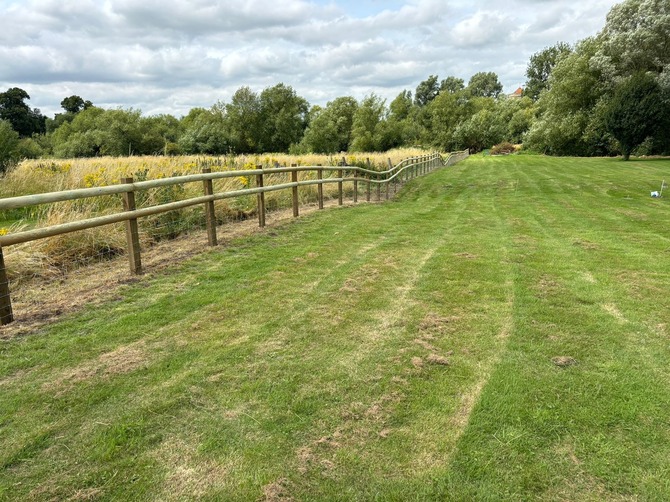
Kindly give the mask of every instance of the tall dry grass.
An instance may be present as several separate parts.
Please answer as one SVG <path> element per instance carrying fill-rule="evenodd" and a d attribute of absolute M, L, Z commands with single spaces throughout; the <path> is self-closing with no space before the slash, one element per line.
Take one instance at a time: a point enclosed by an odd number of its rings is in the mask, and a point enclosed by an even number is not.
<path fill-rule="evenodd" d="M 124 177 L 132 177 L 138 181 L 198 173 L 206 166 L 215 172 L 252 169 L 259 165 L 264 167 L 297 165 L 302 166 L 316 165 L 337 166 L 344 157 L 348 165 L 365 166 L 368 158 L 374 169 L 386 170 L 389 158 L 394 165 L 406 158 L 426 154 L 422 149 L 400 149 L 382 153 L 367 153 L 332 155 L 304 155 L 298 156 L 279 154 L 225 156 L 190 156 L 168 157 L 158 156 L 69 159 L 41 159 L 24 161 L 7 172 L 0 184 L 0 197 L 6 197 L 116 184 Z M 125 252 L 124 225 L 117 224 L 54 237 L 10 247 L 6 252 L 9 274 L 14 279 L 34 275 L 51 274 L 90 262 L 108 258 Z M 40 206 L 4 215 L 0 211 L 0 233 L 14 232 L 26 227 L 44 227 L 119 212 L 122 206 L 121 196 L 105 196 Z M 144 247 L 204 226 L 203 208 L 193 207 L 140 219 L 141 237 Z M 146 207 L 202 195 L 202 183 L 189 184 L 152 189 L 135 193 L 138 207 Z M 221 223 L 255 216 L 256 199 L 254 195 L 216 202 L 215 206 L 217 222 Z M 213 181 L 215 192 L 222 192 L 255 186 L 255 179 L 240 176 Z M 266 193 L 266 205 L 269 211 L 289 207 L 291 203 L 290 190 Z M 300 187 L 299 195 L 301 204 L 314 203 L 317 196 L 317 186 Z M 289 182 L 289 173 L 266 176 L 265 185 Z M 337 184 L 325 184 L 324 195 L 328 198 L 336 198 Z M 2 226 L 2 220 L 20 220 L 9 226 Z M 315 173 L 300 173 L 301 179 L 313 177 Z M 344 187 L 350 193 L 352 187 Z"/>

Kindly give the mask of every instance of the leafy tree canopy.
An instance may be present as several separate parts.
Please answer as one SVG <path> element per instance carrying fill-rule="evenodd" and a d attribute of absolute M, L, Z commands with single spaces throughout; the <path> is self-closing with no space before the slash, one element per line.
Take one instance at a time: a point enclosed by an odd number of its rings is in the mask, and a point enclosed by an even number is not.
<path fill-rule="evenodd" d="M 628 0 L 614 6 L 608 14 L 606 24 L 598 37 L 601 46 L 596 59 L 605 73 L 610 73 L 615 76 L 628 76 L 640 71 L 650 71 L 660 74 L 670 63 L 670 3 L 666 0 Z"/>
<path fill-rule="evenodd" d="M 0 120 L 6 120 L 11 123 L 14 130 L 22 137 L 30 137 L 32 134 L 45 132 L 45 118 L 41 113 L 39 109 L 31 109 L 25 101 L 31 99 L 26 91 L 16 87 L 8 89 L 5 93 L 0 93 Z"/>
<path fill-rule="evenodd" d="M 548 87 L 549 77 L 553 69 L 559 61 L 570 53 L 571 49 L 569 45 L 562 42 L 560 42 L 555 45 L 544 49 L 532 55 L 529 62 L 526 72 L 527 80 L 525 86 L 524 95 L 529 97 L 533 100 L 537 100 L 541 92 Z"/>
<path fill-rule="evenodd" d="M 493 72 L 479 72 L 474 74 L 469 81 L 467 88 L 474 97 L 491 97 L 495 98 L 499 96 L 503 89 L 502 85 L 499 81 L 497 74 Z"/>
<path fill-rule="evenodd" d="M 90 100 L 85 100 L 77 95 L 73 95 L 63 99 L 60 104 L 63 109 L 68 113 L 75 114 L 94 105 Z"/>
<path fill-rule="evenodd" d="M 464 89 L 465 87 L 464 80 L 453 76 L 449 76 L 441 81 L 440 88 L 440 92 L 446 92 L 454 94 Z"/>
<path fill-rule="evenodd" d="M 0 120 L 0 172 L 4 172 L 6 168 L 16 157 L 16 150 L 19 143 L 19 135 L 13 128 L 11 122 L 4 120 Z"/>
<path fill-rule="evenodd" d="M 621 83 L 616 89 L 605 112 L 605 124 L 608 130 L 619 142 L 625 160 L 628 160 L 633 149 L 638 146 L 646 139 L 659 131 L 670 115 L 667 104 L 663 103 L 660 87 L 656 78 L 647 73 L 639 72 Z"/>
<path fill-rule="evenodd" d="M 438 81 L 438 77 L 435 75 L 430 75 L 427 79 L 421 82 L 417 87 L 415 93 L 415 104 L 419 106 L 425 106 L 439 94 L 440 88 Z"/>

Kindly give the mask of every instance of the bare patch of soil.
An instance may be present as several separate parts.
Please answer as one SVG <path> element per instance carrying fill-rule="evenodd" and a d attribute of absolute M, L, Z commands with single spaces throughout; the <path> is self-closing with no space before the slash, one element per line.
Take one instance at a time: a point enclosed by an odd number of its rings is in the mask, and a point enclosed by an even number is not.
<path fill-rule="evenodd" d="M 263 495 L 260 500 L 264 502 L 269 502 L 282 501 L 286 502 L 294 500 L 293 498 L 288 495 L 288 480 L 284 478 L 281 478 L 263 487 Z"/>
<path fill-rule="evenodd" d="M 414 338 L 414 343 L 420 346 L 429 351 L 433 351 L 437 350 L 434 346 L 425 340 L 419 338 L 415 339 Z"/>
<path fill-rule="evenodd" d="M 449 360 L 445 357 L 438 355 L 434 353 L 430 353 L 426 358 L 426 361 L 431 364 L 448 366 L 450 364 Z"/>
<path fill-rule="evenodd" d="M 445 326 L 449 324 L 459 320 L 461 318 L 457 316 L 444 317 L 434 313 L 429 313 L 421 322 L 419 326 L 420 331 L 439 331 L 443 330 Z"/>
<path fill-rule="evenodd" d="M 559 367 L 568 367 L 576 364 L 577 362 L 574 358 L 567 356 L 556 356 L 551 359 L 552 363 Z"/>
<path fill-rule="evenodd" d="M 595 250 L 599 249 L 599 248 L 598 244 L 592 242 L 587 240 L 577 239 L 573 242 L 573 246 L 577 246 L 587 250 Z"/>
<path fill-rule="evenodd" d="M 479 257 L 477 255 L 466 252 L 462 252 L 460 253 L 454 253 L 454 256 L 461 258 L 472 260 L 476 259 Z"/>
<path fill-rule="evenodd" d="M 545 298 L 549 296 L 557 293 L 560 287 L 559 283 L 551 278 L 546 276 L 542 276 L 537 285 L 538 296 L 541 298 Z"/>
<path fill-rule="evenodd" d="M 93 361 L 89 361 L 74 368 L 68 369 L 52 381 L 47 383 L 42 387 L 46 390 L 58 390 L 62 392 L 73 387 L 78 383 L 97 376 L 104 378 L 119 374 L 129 373 L 145 365 L 148 359 L 144 346 L 144 342 L 140 342 L 129 345 L 120 347 L 110 352 L 101 355 Z"/>
<path fill-rule="evenodd" d="M 6 385 L 9 385 L 13 383 L 23 379 L 29 372 L 25 370 L 20 370 L 12 374 L 0 379 L 0 388 Z"/>
<path fill-rule="evenodd" d="M 341 292 L 349 292 L 353 293 L 358 291 L 358 289 L 356 286 L 356 282 L 352 279 L 350 278 L 346 280 L 344 285 L 338 290 Z"/>
<path fill-rule="evenodd" d="M 88 488 L 86 489 L 82 489 L 77 491 L 73 496 L 68 499 L 70 501 L 85 501 L 98 499 L 102 495 L 102 490 L 98 488 Z"/>
<path fill-rule="evenodd" d="M 411 363 L 415 368 L 419 368 L 423 367 L 424 363 L 423 359 L 420 357 L 412 357 L 411 359 Z"/>
<path fill-rule="evenodd" d="M 228 475 L 228 469 L 224 466 L 211 459 L 200 458 L 195 451 L 195 446 L 198 442 L 194 437 L 192 441 L 187 441 L 179 439 L 170 439 L 162 443 L 161 447 L 155 451 L 155 456 L 167 471 L 164 481 L 164 493 L 160 500 L 174 500 L 197 499 L 202 497 L 212 490 L 225 486 Z"/>

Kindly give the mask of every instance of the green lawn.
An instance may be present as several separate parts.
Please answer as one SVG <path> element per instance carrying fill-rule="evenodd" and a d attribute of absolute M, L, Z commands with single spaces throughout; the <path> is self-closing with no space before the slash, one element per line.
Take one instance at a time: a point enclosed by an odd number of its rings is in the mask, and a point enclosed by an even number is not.
<path fill-rule="evenodd" d="M 234 242 L 178 266 L 168 274 L 126 287 L 114 303 L 70 317 L 38 334 L 0 343 L 0 499 L 24 500 L 670 500 L 670 224 L 668 200 L 648 197 L 670 173 L 670 161 L 525 157 L 476 157 L 410 182 L 394 202 L 323 211 Z"/>

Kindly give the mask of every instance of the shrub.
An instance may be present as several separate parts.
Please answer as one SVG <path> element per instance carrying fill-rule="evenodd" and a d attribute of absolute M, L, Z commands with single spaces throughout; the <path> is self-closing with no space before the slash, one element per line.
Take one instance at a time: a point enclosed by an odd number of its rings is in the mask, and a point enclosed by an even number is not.
<path fill-rule="evenodd" d="M 517 149 L 516 146 L 508 142 L 502 142 L 492 147 L 490 151 L 490 155 L 507 155 L 516 152 Z"/>

